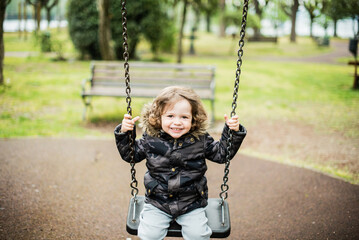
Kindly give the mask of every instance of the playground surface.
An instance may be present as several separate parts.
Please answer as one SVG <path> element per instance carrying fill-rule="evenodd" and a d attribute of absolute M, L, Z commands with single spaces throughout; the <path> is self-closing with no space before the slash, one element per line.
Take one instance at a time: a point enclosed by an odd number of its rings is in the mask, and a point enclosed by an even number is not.
<path fill-rule="evenodd" d="M 87 239 L 138 239 L 126 233 L 126 219 L 128 203 L 131 196 L 129 186 L 130 176 L 129 165 L 120 159 L 113 139 L 68 139 L 46 138 L 30 138 L 26 139 L 0 139 L 0 239 Z M 359 239 L 359 186 L 313 171 L 237 154 L 231 163 L 229 199 L 232 229 L 229 239 Z M 223 173 L 223 165 L 219 166 L 210 162 L 207 176 L 209 181 L 210 197 L 218 197 Z M 145 171 L 144 162 L 136 165 L 140 189 L 143 194 L 143 175 Z"/>
<path fill-rule="evenodd" d="M 0 139 L 0 240 L 65 239 L 84 240 L 139 239 L 126 233 L 126 220 L 128 204 L 130 197 L 130 167 L 119 156 L 113 139 L 22 138 L 24 139 Z M 306 126 L 287 122 L 273 122 L 263 121 L 248 129 L 249 133 L 239 153 L 231 162 L 229 178 L 229 199 L 232 229 L 229 239 L 244 239 L 248 240 L 267 239 L 341 239 L 359 239 L 359 186 L 312 170 L 291 166 L 249 156 L 242 153 L 247 148 L 257 148 L 266 153 L 276 155 L 277 151 L 294 158 L 310 158 L 319 161 L 336 161 L 353 169 L 359 169 L 358 160 L 358 144 L 346 138 L 319 133 Z M 336 64 L 335 58 L 348 56 L 347 43 L 334 43 L 336 51 L 324 55 L 298 59 L 278 59 L 278 61 L 300 61 Z M 209 169 L 207 173 L 210 197 L 218 197 L 223 174 L 223 166 L 208 162 Z M 136 165 L 140 194 L 144 193 L 143 184 L 144 162 Z M 114 126 L 91 126 L 106 132 L 113 131 Z"/>

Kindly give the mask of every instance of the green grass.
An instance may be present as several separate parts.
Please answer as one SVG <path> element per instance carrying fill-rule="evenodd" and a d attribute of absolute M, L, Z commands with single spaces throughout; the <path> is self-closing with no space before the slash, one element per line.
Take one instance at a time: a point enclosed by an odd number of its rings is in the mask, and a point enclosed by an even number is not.
<path fill-rule="evenodd" d="M 5 51 L 9 51 L 22 52 L 26 51 L 27 52 L 32 51 L 36 51 L 38 50 L 34 47 L 36 46 L 36 42 L 31 32 L 26 34 L 26 40 L 24 35 L 20 38 L 18 33 L 4 33 L 4 39 Z"/>
<path fill-rule="evenodd" d="M 246 43 L 241 78 L 237 111 L 243 118 L 243 125 L 249 125 L 259 119 L 278 120 L 286 120 L 312 125 L 317 131 L 332 132 L 359 141 L 359 92 L 351 90 L 353 66 L 287 62 L 265 61 L 257 60 L 262 56 L 288 57 L 295 56 L 308 56 L 330 51 L 330 48 L 319 48 L 308 38 L 299 38 L 298 44 L 292 44 L 284 39 L 280 39 L 280 44 L 266 43 Z M 112 137 L 112 132 L 104 133 L 88 125 L 107 124 L 114 126 L 119 123 L 126 110 L 125 99 L 107 98 L 93 98 L 93 108 L 86 123 L 82 121 L 83 102 L 80 96 L 82 80 L 90 75 L 89 61 L 53 61 L 53 55 L 39 54 L 31 57 L 5 57 L 4 73 L 7 85 L 0 88 L 0 137 L 5 138 L 43 136 L 70 137 L 101 136 Z M 229 38 L 221 39 L 214 35 L 201 33 L 196 42 L 197 55 L 193 56 L 185 55 L 182 63 L 197 64 L 208 64 L 216 66 L 216 87 L 215 116 L 217 120 L 223 120 L 223 114 L 230 114 L 237 57 L 236 52 L 236 42 Z M 16 51 L 39 52 L 32 34 L 26 41 L 18 38 L 17 34 L 5 33 L 5 52 Z M 76 58 L 76 52 L 68 38 L 66 30 L 52 32 L 52 37 L 63 42 L 65 54 L 70 60 Z M 353 177 L 348 169 L 334 169 L 328 165 L 317 166 L 316 163 L 306 165 L 327 172 L 336 171 L 335 175 L 351 180 L 358 177 Z M 151 61 L 152 55 L 146 42 L 142 41 L 138 48 L 138 55 L 145 61 Z M 133 99 L 133 115 L 139 115 L 142 107 L 149 99 Z M 175 63 L 175 55 L 163 54 L 161 58 Z M 184 50 L 189 49 L 189 40 L 184 40 Z M 205 103 L 208 110 L 210 104 Z"/>
<path fill-rule="evenodd" d="M 238 111 L 249 119 L 259 118 L 276 120 L 277 119 L 285 119 L 302 122 L 316 126 L 320 129 L 325 129 L 331 131 L 339 131 L 348 136 L 355 137 L 359 137 L 358 118 L 359 120 L 359 96 L 358 92 L 351 89 L 351 78 L 348 74 L 350 70 L 349 66 L 331 65 L 317 65 L 301 63 L 294 63 L 262 62 L 249 60 L 244 62 L 243 67 L 240 86 Z M 232 99 L 233 85 L 235 77 L 235 60 L 228 58 L 219 60 L 216 58 L 206 58 L 205 61 L 210 64 L 216 65 L 217 69 L 216 82 L 216 118 L 221 119 L 225 111 L 230 112 L 230 103 Z M 202 57 L 193 57 L 184 59 L 188 63 L 204 63 Z"/>
<path fill-rule="evenodd" d="M 351 89 L 351 77 L 347 74 L 350 70 L 348 66 L 316 65 L 301 63 L 285 63 L 269 62 L 263 63 L 249 60 L 244 63 L 241 79 L 238 103 L 238 112 L 249 119 L 266 118 L 274 120 L 283 118 L 295 121 L 299 121 L 332 131 L 339 131 L 350 137 L 359 137 L 358 121 L 359 117 L 358 105 L 359 101 L 359 94 Z M 76 130 L 75 135 L 82 132 L 81 117 L 83 105 L 80 95 L 82 79 L 89 77 L 89 62 L 52 62 L 42 58 L 14 58 L 6 57 L 5 62 L 5 77 L 10 80 L 10 87 L 2 89 L 0 103 L 1 108 L 0 137 L 11 137 L 39 135 L 65 135 L 62 124 L 71 124 Z M 184 59 L 186 63 L 205 63 L 217 66 L 216 82 L 216 90 L 215 115 L 217 119 L 222 119 L 223 113 L 230 113 L 235 72 L 235 59 L 229 58 L 222 58 L 219 62 L 216 57 L 193 57 Z M 123 112 L 124 99 L 95 98 L 93 102 L 94 106 L 90 116 L 96 122 L 118 120 Z M 141 107 L 147 100 L 135 100 L 134 113 L 139 115 Z M 50 127 L 42 128 L 42 121 L 52 123 Z M 30 129 L 28 124 L 35 124 Z M 67 133 L 72 134 L 73 130 Z"/>

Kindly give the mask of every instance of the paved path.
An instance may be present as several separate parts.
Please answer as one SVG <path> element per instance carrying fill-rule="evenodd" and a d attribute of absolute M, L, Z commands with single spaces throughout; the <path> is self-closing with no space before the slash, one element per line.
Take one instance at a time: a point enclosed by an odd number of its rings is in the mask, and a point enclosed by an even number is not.
<path fill-rule="evenodd" d="M 292 57 L 275 56 L 257 57 L 254 59 L 267 61 L 290 62 L 309 62 L 314 63 L 339 64 L 344 65 L 348 64 L 346 62 L 344 63 L 338 62 L 339 57 L 340 58 L 353 57 L 353 60 L 354 59 L 353 55 L 349 52 L 348 47 L 349 49 L 349 40 L 345 41 L 331 40 L 330 45 L 331 49 L 332 47 L 333 49 L 331 52 L 319 54 L 311 56 L 290 56 Z"/>
<path fill-rule="evenodd" d="M 45 239 L 107 240 L 116 239 L 137 238 L 127 234 L 125 230 L 125 221 L 127 213 L 127 206 L 130 196 L 129 181 L 130 177 L 128 164 L 120 159 L 113 140 L 34 138 L 36 139 L 0 139 L 0 240 Z M 319 239 L 359 239 L 359 187 L 313 171 L 284 165 L 238 154 L 231 164 L 230 181 L 230 195 L 229 199 L 232 224 L 232 233 L 228 239 Z M 217 197 L 220 186 L 223 167 L 210 162 L 208 174 L 210 197 Z M 144 163 L 137 164 L 137 174 L 143 194 Z"/>

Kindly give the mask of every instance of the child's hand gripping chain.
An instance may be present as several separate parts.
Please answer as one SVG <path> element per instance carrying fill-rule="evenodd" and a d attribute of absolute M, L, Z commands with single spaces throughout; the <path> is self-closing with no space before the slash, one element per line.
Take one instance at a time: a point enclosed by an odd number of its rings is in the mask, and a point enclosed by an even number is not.
<path fill-rule="evenodd" d="M 132 119 L 132 116 L 128 114 L 125 114 L 123 119 L 122 122 L 121 132 L 126 133 L 124 132 L 131 131 L 134 129 L 135 122 L 141 118 L 138 116 Z"/>
<path fill-rule="evenodd" d="M 228 119 L 228 117 L 225 113 L 224 118 L 226 122 L 226 123 L 231 130 L 235 131 L 239 131 L 239 125 L 240 127 L 239 119 L 238 115 L 233 116 L 232 118 Z"/>

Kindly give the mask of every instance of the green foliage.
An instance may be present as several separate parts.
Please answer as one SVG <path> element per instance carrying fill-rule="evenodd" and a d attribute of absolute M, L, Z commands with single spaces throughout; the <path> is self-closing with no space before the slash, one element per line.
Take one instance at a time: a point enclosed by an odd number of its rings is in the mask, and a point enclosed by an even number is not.
<path fill-rule="evenodd" d="M 169 21 L 166 11 L 159 2 L 153 1 L 153 8 L 154 8 L 142 22 L 142 28 L 146 30 L 144 33 L 145 38 L 151 42 L 151 49 L 153 53 L 157 53 L 160 48 L 170 53 L 175 42 L 175 38 L 174 37 L 176 30 L 172 21 Z M 161 26 L 160 31 L 158 31 L 158 26 Z"/>
<path fill-rule="evenodd" d="M 63 41 L 59 39 L 55 39 L 53 40 L 52 41 L 52 48 L 55 52 L 57 56 L 56 60 L 65 60 L 64 53 L 64 48 L 65 44 L 64 41 Z"/>
<path fill-rule="evenodd" d="M 241 25 L 242 17 L 239 13 L 238 15 L 238 11 L 233 11 L 227 10 L 224 15 L 224 17 L 225 25 L 228 26 L 233 25 L 238 27 L 239 29 Z M 248 14 L 247 17 L 247 27 L 249 28 L 253 28 L 255 27 L 260 28 L 261 25 L 260 20 L 258 16 L 254 14 Z"/>
<path fill-rule="evenodd" d="M 88 53 L 92 59 L 100 59 L 100 55 L 98 35 L 98 13 L 96 5 L 97 1 L 89 0 L 69 0 L 68 4 L 67 15 L 70 36 L 75 48 L 79 50 L 81 54 L 82 60 Z"/>
<path fill-rule="evenodd" d="M 139 0 L 135 1 L 127 1 L 127 22 L 129 50 L 131 58 L 135 57 L 136 48 L 142 36 L 150 42 L 152 52 L 155 53 L 161 48 L 170 49 L 174 43 L 174 37 L 173 24 L 167 15 L 164 3 L 158 0 L 154 1 L 150 0 Z M 83 1 L 69 0 L 68 15 L 70 35 L 75 46 L 82 54 L 89 53 L 91 57 L 96 59 L 100 58 L 98 38 L 98 11 L 96 8 L 96 1 L 90 0 L 81 0 Z M 121 0 L 112 0 L 110 9 L 112 37 L 114 41 L 114 45 L 117 58 L 121 60 L 123 53 L 123 48 L 121 4 Z"/>
<path fill-rule="evenodd" d="M 329 2 L 329 6 L 326 8 L 324 13 L 328 16 L 335 21 L 342 19 L 348 16 L 348 15 L 346 12 L 346 6 L 347 5 L 343 4 L 342 0 L 332 0 Z"/>
<path fill-rule="evenodd" d="M 350 17 L 354 19 L 354 18 L 358 20 L 359 18 L 359 1 L 355 0 L 345 0 L 346 8 L 349 18 Z"/>
<path fill-rule="evenodd" d="M 20 0 L 13 0 L 7 5 L 6 10 L 6 17 L 9 18 L 17 19 L 18 17 L 18 4 L 22 1 Z"/>
<path fill-rule="evenodd" d="M 52 45 L 51 36 L 50 32 L 46 31 L 42 32 L 41 31 L 38 35 L 38 41 L 40 44 L 41 52 L 51 52 L 52 48 Z"/>
<path fill-rule="evenodd" d="M 265 10 L 264 14 L 264 18 L 267 18 L 271 20 L 274 24 L 277 27 L 283 24 L 284 24 L 285 21 L 289 20 L 289 17 L 285 14 L 283 10 L 280 6 L 280 1 L 282 0 L 273 0 L 268 3 L 268 5 Z"/>

